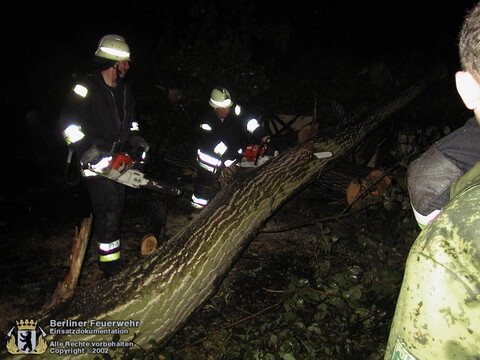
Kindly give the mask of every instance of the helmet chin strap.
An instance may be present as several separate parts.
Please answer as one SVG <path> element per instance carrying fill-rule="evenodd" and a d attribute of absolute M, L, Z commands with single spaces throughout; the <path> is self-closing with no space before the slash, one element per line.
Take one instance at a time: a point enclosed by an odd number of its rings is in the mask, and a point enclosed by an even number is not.
<path fill-rule="evenodd" d="M 112 66 L 116 71 L 117 79 L 122 78 L 120 77 L 121 73 L 119 69 L 119 64 L 118 62 L 116 63 Z"/>

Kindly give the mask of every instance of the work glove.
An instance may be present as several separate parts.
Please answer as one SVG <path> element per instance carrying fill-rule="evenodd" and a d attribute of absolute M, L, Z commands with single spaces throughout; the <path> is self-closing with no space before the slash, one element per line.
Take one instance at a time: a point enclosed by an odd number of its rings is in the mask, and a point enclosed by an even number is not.
<path fill-rule="evenodd" d="M 143 151 L 148 152 L 148 151 L 150 147 L 148 143 L 139 135 L 135 135 L 129 140 L 129 144 L 133 147 L 131 148 L 136 148 L 140 147 L 143 148 Z"/>
<path fill-rule="evenodd" d="M 131 153 L 130 155 L 136 160 L 145 160 L 146 153 L 147 153 L 150 147 L 148 143 L 139 135 L 136 135 L 131 138 L 130 137 L 129 143 L 131 147 Z"/>
<path fill-rule="evenodd" d="M 84 152 L 80 158 L 80 161 L 84 166 L 88 164 L 94 164 L 99 160 L 101 156 L 105 154 L 105 152 L 100 150 L 96 145 L 92 145 L 88 150 Z"/>

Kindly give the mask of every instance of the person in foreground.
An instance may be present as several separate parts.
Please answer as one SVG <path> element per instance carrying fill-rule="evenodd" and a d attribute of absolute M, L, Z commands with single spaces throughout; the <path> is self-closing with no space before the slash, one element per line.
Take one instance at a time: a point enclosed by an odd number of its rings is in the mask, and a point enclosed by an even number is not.
<path fill-rule="evenodd" d="M 456 82 L 458 91 L 467 108 L 473 110 L 475 118 L 460 131 L 471 131 L 471 134 L 455 134 L 452 139 L 468 139 L 472 142 L 451 146 L 451 156 L 439 161 L 437 175 L 441 176 L 446 174 L 440 170 L 445 169 L 450 181 L 443 180 L 441 190 L 436 192 L 437 197 L 442 192 L 444 201 L 438 203 L 438 212 L 425 223 L 425 227 L 414 242 L 408 257 L 403 281 L 397 303 L 384 359 L 451 360 L 480 359 L 480 218 L 479 214 L 480 194 L 480 164 L 477 160 L 464 175 L 461 168 L 448 172 L 453 168 L 445 164 L 446 160 L 468 167 L 467 162 L 475 162 L 480 141 L 477 128 L 480 117 L 480 3 L 477 3 L 466 17 L 460 33 L 459 51 L 463 70 L 456 73 Z"/>
<path fill-rule="evenodd" d="M 456 84 L 458 92 L 468 109 L 473 110 L 474 116 L 467 121 L 463 126 L 436 142 L 423 154 L 408 166 L 408 187 L 412 206 L 415 217 L 419 225 L 422 229 L 430 222 L 435 219 L 449 200 L 449 190 L 452 183 L 454 181 L 475 165 L 480 159 L 480 36 L 479 26 L 480 22 L 478 12 L 475 7 L 467 17 L 459 37 L 459 45 L 460 59 L 463 70 L 456 73 Z"/>

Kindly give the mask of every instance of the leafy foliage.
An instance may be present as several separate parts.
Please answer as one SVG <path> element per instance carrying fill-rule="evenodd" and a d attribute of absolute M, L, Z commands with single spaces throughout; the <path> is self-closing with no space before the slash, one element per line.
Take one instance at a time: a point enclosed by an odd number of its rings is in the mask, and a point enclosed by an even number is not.
<path fill-rule="evenodd" d="M 220 291 L 173 341 L 167 349 L 158 349 L 153 341 L 144 358 L 140 353 L 126 352 L 121 359 L 175 359 L 179 360 L 228 359 L 296 360 L 303 359 L 369 359 L 374 360 L 382 358 L 396 299 L 403 275 L 403 266 L 408 250 L 418 231 L 410 209 L 407 194 L 398 182 L 382 195 L 371 201 L 368 207 L 351 211 L 352 222 L 340 225 L 355 227 L 348 235 L 340 235 L 334 229 L 338 222 L 318 222 L 303 231 L 286 232 L 269 239 L 267 235 L 260 235 L 256 241 L 258 248 L 253 244 L 227 278 Z M 261 246 L 289 237 L 300 250 L 296 254 L 290 253 L 269 255 Z"/>

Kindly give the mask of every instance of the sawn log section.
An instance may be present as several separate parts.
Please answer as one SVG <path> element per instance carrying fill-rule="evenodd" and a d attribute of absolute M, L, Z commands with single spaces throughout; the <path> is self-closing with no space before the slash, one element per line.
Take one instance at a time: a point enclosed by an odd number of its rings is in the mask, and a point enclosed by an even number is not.
<path fill-rule="evenodd" d="M 120 337 L 120 341 L 132 341 L 146 348 L 150 339 L 164 345 L 212 295 L 216 293 L 221 282 L 239 257 L 264 224 L 282 205 L 319 176 L 328 164 L 343 156 L 391 114 L 399 110 L 422 91 L 429 79 L 425 78 L 402 93 L 393 100 L 375 108 L 371 114 L 353 123 L 340 123 L 314 142 L 290 149 L 261 167 L 239 176 L 222 189 L 206 209 L 196 216 L 187 227 L 162 246 L 155 254 L 132 266 L 103 285 L 74 295 L 72 299 L 36 319 L 46 327 L 47 334 L 50 319 L 63 320 L 131 320 L 140 322 L 138 327 L 129 328 L 129 334 Z M 64 340 L 101 341 L 111 340 L 113 336 L 99 335 L 48 335 L 48 341 L 60 341 Z M 334 154 L 332 158 L 319 160 L 314 157 L 313 152 L 327 150 Z M 71 359 L 89 358 L 92 354 L 80 355 L 66 354 L 61 359 Z"/>

